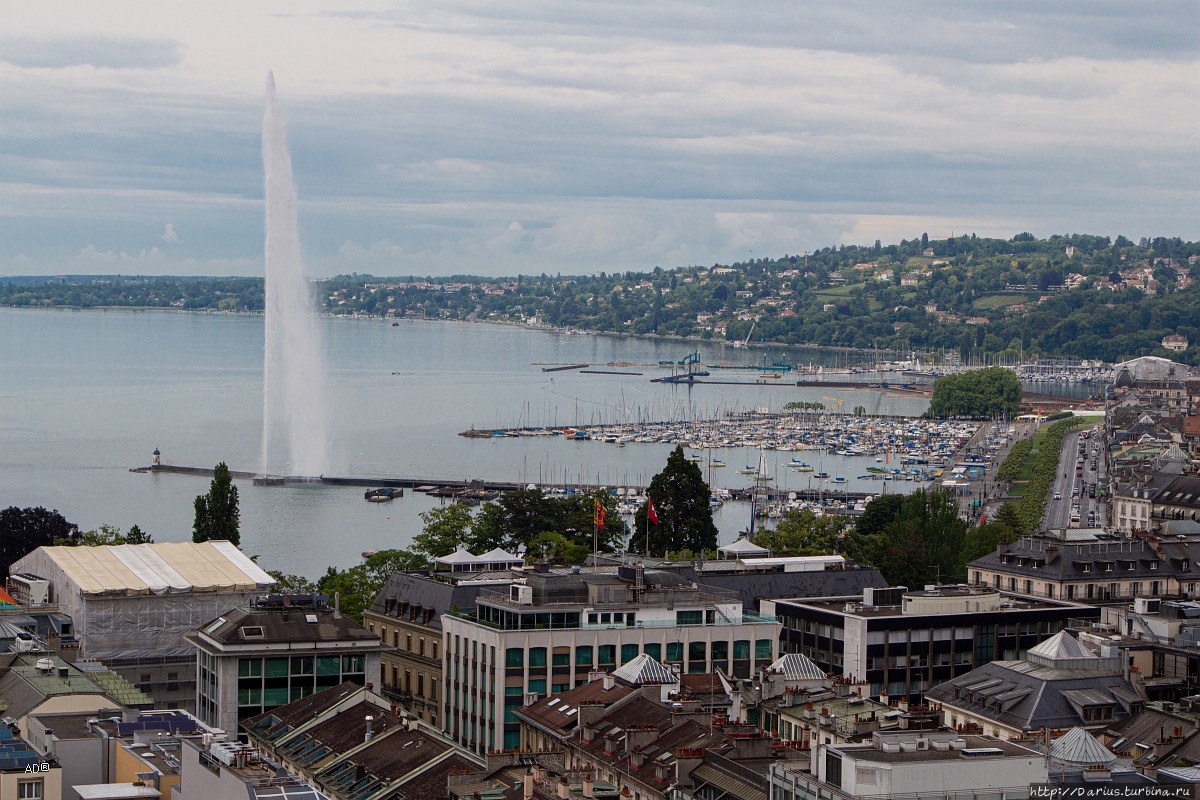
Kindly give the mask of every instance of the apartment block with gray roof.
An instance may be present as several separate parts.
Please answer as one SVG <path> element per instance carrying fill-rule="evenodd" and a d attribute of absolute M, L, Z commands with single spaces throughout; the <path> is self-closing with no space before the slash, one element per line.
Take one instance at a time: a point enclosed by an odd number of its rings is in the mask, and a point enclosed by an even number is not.
<path fill-rule="evenodd" d="M 969 563 L 968 572 L 971 584 L 1036 597 L 1090 603 L 1126 601 L 1137 597 L 1194 596 L 1200 584 L 1200 571 L 1195 566 L 1195 557 L 1200 551 L 1200 542 L 1186 538 L 1165 540 L 1160 537 L 1142 537 L 1081 543 L 1065 542 L 1044 537 L 1023 537 Z"/>
<path fill-rule="evenodd" d="M 995 661 L 933 688 L 926 695 L 927 699 L 941 704 L 946 721 L 953 727 L 960 725 L 979 726 L 987 734 L 1009 739 L 1021 738 L 1045 728 L 1065 730 L 1074 727 L 1097 730 L 1139 713 L 1146 701 L 1130 683 L 1124 672 L 1124 659 L 1115 647 L 1095 652 L 1064 630 L 1028 651 L 1023 659 Z"/>
<path fill-rule="evenodd" d="M 198 652 L 197 717 L 203 722 L 236 736 L 239 721 L 349 681 L 361 685 L 378 686 L 380 679 L 380 653 L 383 648 L 380 638 L 329 606 L 328 597 L 321 595 L 267 595 L 248 606 L 229 610 L 186 636 Z"/>

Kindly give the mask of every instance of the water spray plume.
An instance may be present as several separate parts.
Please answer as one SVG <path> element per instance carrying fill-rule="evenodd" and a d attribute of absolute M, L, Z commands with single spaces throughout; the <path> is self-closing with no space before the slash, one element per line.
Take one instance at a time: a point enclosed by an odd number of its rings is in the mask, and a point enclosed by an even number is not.
<path fill-rule="evenodd" d="M 296 193 L 286 139 L 286 128 L 276 96 L 274 75 L 267 73 L 262 145 L 265 180 L 265 322 L 263 424 L 261 467 L 263 475 L 323 476 L 329 465 L 329 441 L 324 399 L 325 378 L 321 342 L 310 285 L 304 275 L 298 233 Z"/>

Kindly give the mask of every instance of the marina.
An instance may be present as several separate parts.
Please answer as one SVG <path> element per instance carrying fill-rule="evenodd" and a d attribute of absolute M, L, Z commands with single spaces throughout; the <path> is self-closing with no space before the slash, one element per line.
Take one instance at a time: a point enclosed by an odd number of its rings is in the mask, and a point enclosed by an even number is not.
<path fill-rule="evenodd" d="M 577 440 L 619 444 L 657 444 L 680 445 L 689 450 L 754 448 L 763 451 L 812 451 L 843 456 L 867 456 L 898 464 L 943 465 L 949 462 L 959 448 L 979 430 L 981 424 L 973 422 L 926 420 L 921 418 L 880 416 L 857 417 L 841 413 L 819 412 L 776 413 L 741 412 L 714 419 L 605 424 L 578 428 L 530 427 L 463 431 L 460 436 L 479 438 L 517 438 L 543 436 L 561 436 Z M 752 475 L 758 467 L 748 467 L 740 472 Z M 696 462 L 705 460 L 700 453 L 690 455 Z M 801 461 L 796 468 L 811 466 Z"/>

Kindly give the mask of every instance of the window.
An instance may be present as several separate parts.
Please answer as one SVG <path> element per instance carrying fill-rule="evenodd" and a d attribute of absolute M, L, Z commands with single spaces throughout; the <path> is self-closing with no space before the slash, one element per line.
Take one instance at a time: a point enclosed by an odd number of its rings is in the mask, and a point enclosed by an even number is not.
<path fill-rule="evenodd" d="M 659 643 L 648 643 L 644 645 L 643 651 L 648 655 L 661 663 L 662 661 L 662 645 Z"/>
<path fill-rule="evenodd" d="M 43 781 L 40 779 L 36 780 L 18 781 L 18 800 L 42 800 L 43 796 Z"/>
<path fill-rule="evenodd" d="M 506 653 L 506 667 L 524 667 L 524 652 L 522 648 L 507 648 Z"/>
<path fill-rule="evenodd" d="M 576 667 L 591 666 L 593 662 L 593 648 L 590 646 L 577 646 L 575 654 Z"/>
<path fill-rule="evenodd" d="M 712 654 L 712 658 L 714 662 L 724 662 L 728 660 L 729 648 L 729 643 L 726 641 L 714 641 L 711 646 Z M 717 666 L 721 665 L 718 663 Z"/>
<path fill-rule="evenodd" d="M 601 666 L 608 666 L 615 665 L 616 661 L 616 645 L 600 645 L 598 649 L 598 664 Z"/>
<path fill-rule="evenodd" d="M 528 683 L 528 691 L 531 693 L 536 693 L 544 696 L 546 692 L 546 687 L 547 683 L 545 679 L 531 679 Z"/>
<path fill-rule="evenodd" d="M 676 624 L 681 626 L 688 625 L 699 625 L 703 624 L 703 612 L 699 610 L 692 610 L 688 611 L 677 611 L 676 618 Z"/>
<path fill-rule="evenodd" d="M 555 647 L 552 656 L 552 664 L 556 667 L 566 667 L 570 666 L 570 649 L 566 647 Z"/>
<path fill-rule="evenodd" d="M 666 653 L 666 663 L 679 663 L 683 661 L 683 642 L 671 642 L 667 644 Z"/>
<path fill-rule="evenodd" d="M 546 648 L 542 647 L 529 648 L 529 667 L 546 667 Z"/>
<path fill-rule="evenodd" d="M 750 640 L 735 640 L 733 647 L 733 656 L 735 660 L 748 660 L 750 657 Z"/>
<path fill-rule="evenodd" d="M 771 659 L 772 655 L 772 640 L 768 639 L 760 639 L 755 641 L 755 659 Z"/>
<path fill-rule="evenodd" d="M 258 677 L 262 675 L 262 660 L 255 658 L 241 658 L 238 662 L 238 677 Z"/>

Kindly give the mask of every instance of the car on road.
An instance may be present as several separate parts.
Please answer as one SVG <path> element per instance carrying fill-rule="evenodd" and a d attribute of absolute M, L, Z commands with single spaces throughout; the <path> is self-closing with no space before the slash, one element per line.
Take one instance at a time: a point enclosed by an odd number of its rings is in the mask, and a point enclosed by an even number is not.
<path fill-rule="evenodd" d="M 1062 493 L 1060 492 L 1055 492 L 1053 498 L 1055 500 L 1061 500 L 1062 498 Z"/>

